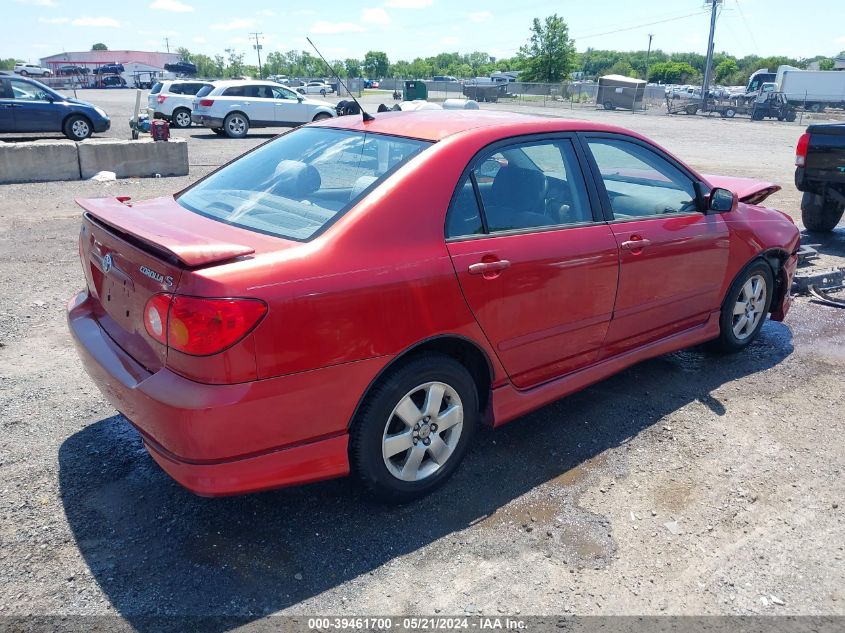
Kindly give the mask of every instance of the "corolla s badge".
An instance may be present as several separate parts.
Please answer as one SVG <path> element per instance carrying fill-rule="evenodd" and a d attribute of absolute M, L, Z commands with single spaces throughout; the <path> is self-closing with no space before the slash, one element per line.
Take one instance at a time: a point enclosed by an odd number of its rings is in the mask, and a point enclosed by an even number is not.
<path fill-rule="evenodd" d="M 113 263 L 111 254 L 106 254 L 102 260 L 102 267 L 103 273 L 108 273 L 112 269 Z"/>
<path fill-rule="evenodd" d="M 165 276 L 143 265 L 139 267 L 139 271 L 144 275 L 154 280 L 167 286 L 172 286 L 173 282 L 172 276 Z"/>

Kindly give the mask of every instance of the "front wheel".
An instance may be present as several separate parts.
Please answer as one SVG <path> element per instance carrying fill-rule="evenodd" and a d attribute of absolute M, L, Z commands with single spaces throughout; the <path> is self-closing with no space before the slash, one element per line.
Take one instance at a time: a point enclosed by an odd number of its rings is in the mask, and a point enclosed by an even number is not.
<path fill-rule="evenodd" d="M 606 110 L 611 111 L 609 110 L 614 110 L 615 108 L 614 104 L 610 101 L 605 101 L 603 104 L 603 108 Z"/>
<path fill-rule="evenodd" d="M 747 347 L 758 335 L 768 313 L 772 300 L 774 284 L 772 270 L 766 262 L 759 259 L 746 268 L 735 280 L 729 289 L 722 307 L 720 317 L 720 336 L 713 343 L 716 350 L 727 353 L 735 353 Z"/>
<path fill-rule="evenodd" d="M 323 112 L 315 115 L 312 121 L 319 121 L 331 118 L 331 115 L 327 113 Z"/>
<path fill-rule="evenodd" d="M 30 74 L 25 70 L 21 70 L 20 73 L 22 76 L 26 77 Z"/>
<path fill-rule="evenodd" d="M 79 115 L 75 115 L 68 118 L 65 122 L 63 128 L 63 133 L 70 139 L 76 141 L 81 141 L 88 138 L 92 135 L 93 131 L 92 125 L 88 119 Z"/>
<path fill-rule="evenodd" d="M 246 116 L 240 113 L 230 113 L 225 118 L 223 128 L 225 134 L 231 138 L 242 138 L 247 135 L 249 127 L 249 122 Z"/>
<path fill-rule="evenodd" d="M 734 118 L 736 114 L 736 110 L 733 108 L 729 108 L 725 110 L 724 114 L 726 118 Z"/>
<path fill-rule="evenodd" d="M 438 354 L 427 354 L 409 360 L 388 374 L 368 395 L 354 421 L 350 433 L 350 459 L 353 470 L 359 479 L 374 495 L 387 502 L 402 503 L 424 496 L 443 484 L 454 472 L 465 455 L 479 418 L 478 395 L 476 385 L 466 368 L 450 357 Z"/>

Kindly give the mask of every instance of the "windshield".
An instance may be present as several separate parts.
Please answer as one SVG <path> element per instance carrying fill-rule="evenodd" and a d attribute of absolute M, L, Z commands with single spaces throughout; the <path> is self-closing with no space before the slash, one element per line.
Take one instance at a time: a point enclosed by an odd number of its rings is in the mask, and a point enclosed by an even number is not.
<path fill-rule="evenodd" d="M 301 241 L 310 239 L 355 205 L 362 197 L 400 166 L 431 144 L 413 139 L 327 128 L 306 128 L 298 129 L 264 145 L 216 172 L 180 195 L 176 201 L 186 209 L 237 226 L 289 239 Z"/>

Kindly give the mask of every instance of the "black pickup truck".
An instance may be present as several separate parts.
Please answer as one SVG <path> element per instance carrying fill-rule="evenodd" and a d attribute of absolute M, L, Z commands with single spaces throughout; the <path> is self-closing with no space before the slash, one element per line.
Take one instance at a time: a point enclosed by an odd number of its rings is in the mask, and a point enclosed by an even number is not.
<path fill-rule="evenodd" d="M 811 125 L 799 139 L 796 150 L 796 163 L 795 182 L 797 189 L 804 192 L 801 204 L 802 220 L 806 228 L 811 231 L 825 232 L 833 230 L 842 217 L 845 210 L 845 124 L 830 124 L 828 125 Z"/>

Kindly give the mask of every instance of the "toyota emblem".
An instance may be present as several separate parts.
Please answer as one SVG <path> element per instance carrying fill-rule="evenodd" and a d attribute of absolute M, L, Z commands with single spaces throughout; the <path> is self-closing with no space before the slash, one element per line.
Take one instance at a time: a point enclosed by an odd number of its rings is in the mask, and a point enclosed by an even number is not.
<path fill-rule="evenodd" d="M 102 264 L 102 269 L 104 273 L 108 273 L 111 269 L 113 265 L 113 262 L 111 254 L 108 254 L 103 257 Z"/>

